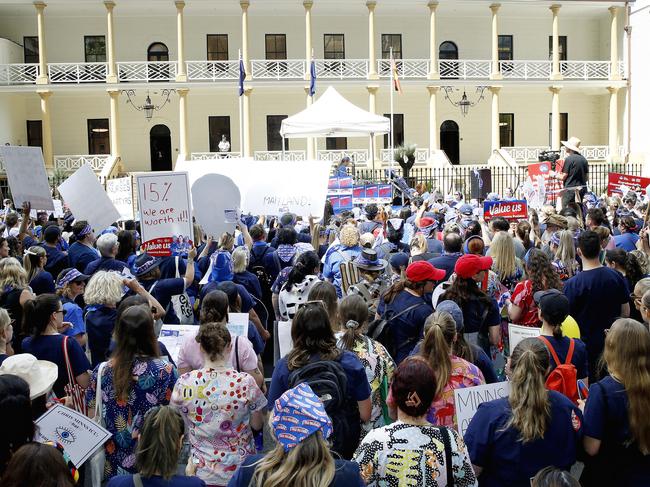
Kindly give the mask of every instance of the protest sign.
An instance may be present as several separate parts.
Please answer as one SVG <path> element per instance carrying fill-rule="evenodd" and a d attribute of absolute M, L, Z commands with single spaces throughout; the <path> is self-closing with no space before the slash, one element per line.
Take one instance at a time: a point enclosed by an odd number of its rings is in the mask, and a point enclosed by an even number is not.
<path fill-rule="evenodd" d="M 41 147 L 6 146 L 0 146 L 0 155 L 3 159 L 9 186 L 11 190 L 15 208 L 20 208 L 26 200 L 30 202 L 33 209 L 54 211 L 50 187 L 42 154 Z"/>
<path fill-rule="evenodd" d="M 637 193 L 645 193 L 650 185 L 650 178 L 610 172 L 608 175 L 608 179 L 607 192 L 608 196 L 623 195 L 623 188 L 626 188 Z"/>
<path fill-rule="evenodd" d="M 196 336 L 198 331 L 198 327 L 194 325 L 179 325 L 163 324 L 159 336 L 159 340 L 167 349 L 171 357 L 170 358 L 176 363 L 178 360 L 180 349 L 187 336 Z"/>
<path fill-rule="evenodd" d="M 68 408 L 60 404 L 56 404 L 48 410 L 35 421 L 37 434 L 36 441 L 41 442 L 52 441 L 62 445 L 73 464 L 78 468 L 99 448 L 110 438 L 111 433 L 88 417 L 74 410 Z"/>
<path fill-rule="evenodd" d="M 108 227 L 119 219 L 119 213 L 107 195 L 94 172 L 89 165 L 85 164 L 58 186 L 59 192 L 77 220 L 85 220 L 98 232 Z"/>
<path fill-rule="evenodd" d="M 541 329 L 537 327 L 530 327 L 517 325 L 509 323 L 508 327 L 509 347 L 510 355 L 518 343 L 527 338 L 534 337 L 538 337 L 541 333 Z"/>
<path fill-rule="evenodd" d="M 58 199 L 54 199 L 52 200 L 54 208 L 54 211 L 46 211 L 48 218 L 53 215 L 56 218 L 64 218 L 64 210 L 62 201 Z M 30 217 L 34 219 L 38 219 L 38 213 L 42 211 L 33 209 L 30 212 Z"/>
<path fill-rule="evenodd" d="M 246 337 L 248 333 L 249 315 L 248 313 L 228 313 L 228 321 L 227 326 L 232 336 L 242 336 Z"/>
<path fill-rule="evenodd" d="M 278 342 L 280 354 L 280 358 L 285 356 L 292 350 L 293 346 L 293 342 L 291 337 L 291 333 L 292 321 L 280 321 L 277 328 L 278 332 Z"/>
<path fill-rule="evenodd" d="M 239 189 L 241 196 L 241 210 L 255 215 L 279 215 L 288 211 L 307 219 L 310 215 L 317 217 L 322 216 L 328 189 L 329 174 L 331 163 L 327 161 L 254 161 L 246 158 L 226 160 L 206 160 L 178 161 L 176 169 L 188 172 L 190 185 L 206 174 L 219 174 L 229 177 Z"/>
<path fill-rule="evenodd" d="M 512 201 L 484 201 L 484 218 L 486 222 L 495 217 L 502 217 L 511 220 L 527 219 L 528 213 L 527 202 L 524 200 L 516 200 Z"/>
<path fill-rule="evenodd" d="M 106 181 L 106 192 L 113 204 L 120 214 L 120 220 L 131 220 L 134 218 L 133 203 L 133 190 L 131 177 L 125 177 L 121 178 L 110 179 Z"/>
<path fill-rule="evenodd" d="M 489 384 L 466 388 L 454 389 L 455 410 L 457 419 L 458 431 L 462 437 L 465 433 L 471 420 L 475 414 L 480 404 L 497 399 L 508 397 L 509 393 L 509 382 L 500 382 L 498 383 Z"/>
<path fill-rule="evenodd" d="M 240 191 L 231 179 L 222 175 L 208 174 L 201 177 L 192 184 L 191 190 L 192 204 L 195 218 L 202 227 L 206 235 L 212 236 L 217 240 L 225 231 L 234 235 L 235 223 L 228 215 L 233 211 L 237 216 L 240 212 L 240 204 L 241 198 Z"/>
<path fill-rule="evenodd" d="M 138 190 L 138 202 L 141 218 L 142 250 L 154 256 L 184 255 L 192 244 L 193 230 L 190 209 L 190 198 L 187 173 L 183 172 L 157 172 L 157 173 L 136 174 L 136 182 Z"/>
<path fill-rule="evenodd" d="M 564 159 L 556 160 L 554 169 L 552 163 L 547 161 L 531 164 L 528 165 L 528 177 L 527 181 L 531 182 L 535 191 L 538 191 L 544 195 L 544 200 L 539 204 L 534 206 L 539 207 L 546 203 L 553 204 L 559 195 L 563 188 L 563 183 L 559 180 L 554 178 L 550 179 L 550 171 L 554 171 L 559 173 L 563 171 Z M 532 201 L 527 198 L 529 202 Z"/>

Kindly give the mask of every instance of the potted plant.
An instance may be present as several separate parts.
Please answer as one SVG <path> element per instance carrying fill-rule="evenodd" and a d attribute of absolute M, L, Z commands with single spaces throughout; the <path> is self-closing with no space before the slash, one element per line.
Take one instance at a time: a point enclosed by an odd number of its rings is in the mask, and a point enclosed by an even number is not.
<path fill-rule="evenodd" d="M 396 148 L 395 148 L 393 156 L 395 162 L 399 164 L 402 169 L 404 179 L 410 184 L 408 180 L 410 170 L 415 163 L 416 144 L 405 144 Z"/>

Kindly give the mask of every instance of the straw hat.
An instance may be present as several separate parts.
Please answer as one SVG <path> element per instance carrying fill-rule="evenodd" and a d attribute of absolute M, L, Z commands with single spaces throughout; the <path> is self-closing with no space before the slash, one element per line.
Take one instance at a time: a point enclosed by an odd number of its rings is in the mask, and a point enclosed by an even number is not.
<path fill-rule="evenodd" d="M 18 376 L 27 382 L 30 388 L 30 399 L 34 399 L 48 392 L 52 387 L 58 377 L 58 366 L 52 362 L 42 360 L 38 360 L 31 354 L 24 353 L 11 356 L 5 359 L 0 368 L 0 375 L 5 374 L 10 374 Z"/>
<path fill-rule="evenodd" d="M 561 144 L 565 146 L 567 148 L 573 151 L 578 153 L 582 150 L 580 149 L 581 141 L 581 140 L 576 137 L 570 137 L 568 141 L 561 141 Z"/>

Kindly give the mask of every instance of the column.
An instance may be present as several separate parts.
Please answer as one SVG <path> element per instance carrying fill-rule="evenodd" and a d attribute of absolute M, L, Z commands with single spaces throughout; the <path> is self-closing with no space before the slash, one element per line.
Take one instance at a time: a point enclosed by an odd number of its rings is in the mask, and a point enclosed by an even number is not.
<path fill-rule="evenodd" d="M 49 84 L 46 58 L 45 27 L 44 22 L 44 10 L 47 5 L 41 1 L 33 2 L 37 12 L 37 29 L 39 52 L 39 75 L 36 80 L 36 84 Z"/>
<path fill-rule="evenodd" d="M 176 0 L 175 4 L 177 11 L 177 43 L 178 47 L 177 62 L 177 69 L 176 82 L 186 82 L 187 80 L 185 60 L 184 41 L 184 27 L 183 10 L 185 6 L 185 2 L 182 0 Z"/>
<path fill-rule="evenodd" d="M 313 0 L 303 0 L 303 5 L 305 9 L 305 26 L 306 30 L 305 41 L 305 60 L 306 64 L 305 75 L 305 80 L 310 80 L 310 63 L 312 56 L 312 44 L 311 21 L 311 9 L 313 5 Z M 307 105 L 311 104 L 310 100 Z"/>
<path fill-rule="evenodd" d="M 42 119 L 43 155 L 45 166 L 49 168 L 53 168 L 53 153 L 52 142 L 51 127 L 50 106 L 49 99 L 52 94 L 52 92 L 48 90 L 36 90 L 40 98 L 41 116 Z"/>
<path fill-rule="evenodd" d="M 179 155 L 185 159 L 189 159 L 188 136 L 188 124 L 187 101 L 187 97 L 189 90 L 188 88 L 179 88 L 175 90 L 179 96 Z"/>
<path fill-rule="evenodd" d="M 312 137 L 307 137 L 307 147 L 306 156 L 307 160 L 316 160 L 316 155 L 315 144 L 316 140 Z M 313 101 L 310 95 L 310 87 L 308 84 L 304 89 L 306 96 L 306 105 L 307 107 L 311 106 Z"/>
<path fill-rule="evenodd" d="M 377 136 L 373 137 L 370 137 L 370 144 L 368 156 L 370 160 L 370 164 L 373 169 L 375 168 L 375 160 L 378 159 L 381 161 L 381 156 L 380 151 L 377 144 Z M 369 96 L 369 112 L 376 114 L 376 97 L 379 87 L 378 85 L 367 85 L 366 88 L 368 92 Z M 374 155 L 373 152 L 373 146 L 374 148 Z"/>
<path fill-rule="evenodd" d="M 248 45 L 248 9 L 250 4 L 250 0 L 240 0 L 240 4 L 242 11 L 242 58 L 247 76 L 245 77 L 249 80 L 252 76 L 250 65 Z"/>
<path fill-rule="evenodd" d="M 559 94 L 562 87 L 560 86 L 553 86 L 549 88 L 552 94 L 551 126 L 551 150 L 560 150 L 560 105 Z"/>
<path fill-rule="evenodd" d="M 375 35 L 375 30 L 374 13 L 376 5 L 376 0 L 367 0 L 366 5 L 368 9 L 368 45 L 369 53 L 368 57 L 369 61 L 368 79 L 379 79 L 377 72 L 376 42 Z"/>
<path fill-rule="evenodd" d="M 608 136 L 609 156 L 608 160 L 611 161 L 618 156 L 619 139 L 618 126 L 618 95 L 619 87 L 607 87 L 609 94 L 609 129 Z"/>
<path fill-rule="evenodd" d="M 491 123 L 491 151 L 493 152 L 498 149 L 500 149 L 500 137 L 499 114 L 499 93 L 502 86 L 490 86 L 489 89 L 492 94 Z"/>
<path fill-rule="evenodd" d="M 113 11 L 115 4 L 113 0 L 106 0 L 104 4 L 107 10 L 107 37 L 106 41 L 107 59 L 107 70 L 106 83 L 117 83 L 117 73 L 115 61 L 114 38 Z"/>
<path fill-rule="evenodd" d="M 492 13 L 492 63 L 490 79 L 502 79 L 502 76 L 500 72 L 499 60 L 498 45 L 498 18 L 497 14 L 501 4 L 493 4 L 489 6 Z"/>
<path fill-rule="evenodd" d="M 244 91 L 243 108 L 244 130 L 244 150 L 243 157 L 252 157 L 253 155 L 252 151 L 251 136 L 251 125 L 250 104 L 250 100 L 253 89 L 247 86 Z"/>
<path fill-rule="evenodd" d="M 551 5 L 550 9 L 552 12 L 552 67 L 551 80 L 559 80 L 563 78 L 560 68 L 560 61 L 559 28 L 559 19 L 558 15 L 561 5 Z"/>
<path fill-rule="evenodd" d="M 620 80 L 621 78 L 618 68 L 618 24 L 618 7 L 613 6 L 608 9 L 611 13 L 610 36 L 610 80 Z"/>
<path fill-rule="evenodd" d="M 120 140 L 119 133 L 120 129 L 119 110 L 118 108 L 120 89 L 107 89 L 110 99 L 110 128 L 109 132 L 110 140 L 110 151 L 111 155 L 117 158 L 121 158 L 120 147 Z"/>
<path fill-rule="evenodd" d="M 430 0 L 427 4 L 430 10 L 430 64 L 428 76 L 428 79 L 440 79 L 437 59 L 438 49 L 436 37 L 436 10 L 438 6 L 438 1 Z"/>
<path fill-rule="evenodd" d="M 440 86 L 426 86 L 429 93 L 429 150 L 430 154 L 434 151 L 439 150 L 439 131 L 437 123 L 437 94 L 440 90 Z"/>

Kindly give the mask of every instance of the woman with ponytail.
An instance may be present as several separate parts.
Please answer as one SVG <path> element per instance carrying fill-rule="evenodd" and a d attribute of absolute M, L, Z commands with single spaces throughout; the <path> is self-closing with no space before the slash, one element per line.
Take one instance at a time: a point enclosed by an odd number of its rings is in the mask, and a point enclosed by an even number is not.
<path fill-rule="evenodd" d="M 177 468 L 185 431 L 185 427 L 183 419 L 179 412 L 170 406 L 153 407 L 145 414 L 144 423 L 139 433 L 139 440 L 135 458 L 138 473 L 131 475 L 120 475 L 112 478 L 106 487 L 136 487 L 136 476 L 142 487 L 205 487 L 205 483 L 200 478 L 176 475 Z"/>
<path fill-rule="evenodd" d="M 45 249 L 40 246 L 33 246 L 26 250 L 23 260 L 23 265 L 27 274 L 28 284 L 36 296 L 46 293 L 55 293 L 55 288 L 53 275 L 43 269 L 47 263 L 47 255 Z"/>
<path fill-rule="evenodd" d="M 361 438 L 370 431 L 375 428 L 381 427 L 390 422 L 387 416 L 387 403 L 388 389 L 395 367 L 395 363 L 383 345 L 364 334 L 368 319 L 368 308 L 363 298 L 357 295 L 351 295 L 344 298 L 341 302 L 338 309 L 338 316 L 342 330 L 336 334 L 338 348 L 352 352 L 359 358 L 365 370 L 371 390 L 372 411 L 370 420 L 362 423 Z"/>
<path fill-rule="evenodd" d="M 291 320 L 295 315 L 298 307 L 302 302 L 306 302 L 311 289 L 319 280 L 318 276 L 320 268 L 320 261 L 317 254 L 313 251 L 307 251 L 300 254 L 288 275 L 288 279 L 284 284 L 279 292 L 278 301 L 280 316 L 284 321 Z"/>
<path fill-rule="evenodd" d="M 102 415 L 105 427 L 113 435 L 104 445 L 106 460 L 104 475 L 105 481 L 121 473 L 136 473 L 135 454 L 138 443 L 138 432 L 142 429 L 145 413 L 156 406 L 168 404 L 177 376 L 176 369 L 168 361 L 161 358 L 157 341 L 151 309 L 138 305 L 126 308 L 117 319 L 114 332 L 115 349 L 108 361 L 98 365 L 92 373 L 90 385 L 86 393 L 89 416 L 94 416 L 98 377 L 101 369 Z"/>
<path fill-rule="evenodd" d="M 539 338 L 527 338 L 517 344 L 506 367 L 510 389 L 509 396 L 480 404 L 466 431 L 464 438 L 481 487 L 521 487 L 530 485 L 530 479 L 543 467 L 554 466 L 568 471 L 576 461 L 576 451 L 582 436 L 582 413 L 568 398 L 559 392 L 546 390 L 545 383 L 550 364 L 548 350 Z"/>
<path fill-rule="evenodd" d="M 525 250 L 527 251 L 535 247 L 534 242 L 531 240 L 530 235 L 532 229 L 531 224 L 527 221 L 523 220 L 517 223 L 515 231 L 516 235 L 516 240 L 521 241 Z"/>
<path fill-rule="evenodd" d="M 650 334 L 645 326 L 633 319 L 617 319 L 606 334 L 603 358 L 609 372 L 608 376 L 591 386 L 585 408 L 584 448 L 592 458 L 587 463 L 580 481 L 586 487 L 608 485 L 623 487 L 650 485 L 650 355 Z"/>

